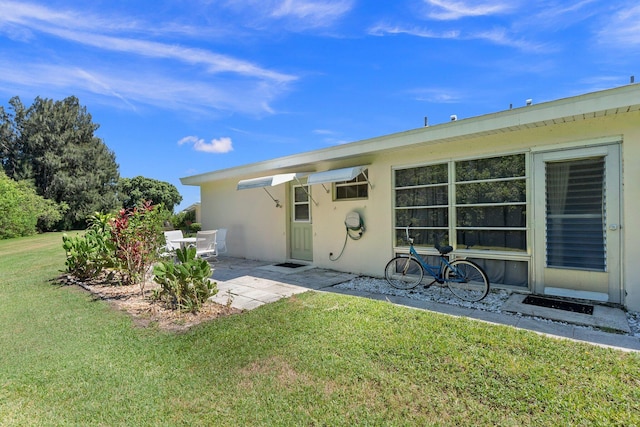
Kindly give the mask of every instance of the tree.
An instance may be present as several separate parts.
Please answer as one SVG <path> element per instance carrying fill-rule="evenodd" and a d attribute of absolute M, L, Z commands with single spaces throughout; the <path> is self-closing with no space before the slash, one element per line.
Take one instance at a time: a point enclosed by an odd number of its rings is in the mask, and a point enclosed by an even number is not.
<path fill-rule="evenodd" d="M 0 213 L 0 239 L 11 238 L 35 234 L 39 223 L 45 227 L 60 220 L 65 208 L 59 205 L 38 195 L 32 185 L 27 181 L 17 182 L 6 176 L 4 172 L 0 169 Z"/>
<path fill-rule="evenodd" d="M 118 195 L 125 209 L 129 209 L 139 205 L 141 201 L 149 200 L 154 205 L 163 205 L 168 211 L 173 212 L 174 206 L 178 204 L 182 201 L 182 197 L 175 186 L 169 183 L 141 176 L 133 178 L 120 178 L 118 185 Z"/>
<path fill-rule="evenodd" d="M 30 175 L 30 169 L 25 152 L 24 142 L 20 138 L 21 132 L 20 127 L 24 120 L 26 112 L 24 107 L 19 98 L 15 97 L 8 102 L 14 113 L 10 114 L 0 105 L 0 161 L 7 176 L 17 181 L 21 181 Z"/>
<path fill-rule="evenodd" d="M 66 203 L 69 207 L 60 224 L 62 228 L 83 227 L 87 218 L 96 211 L 108 211 L 117 207 L 116 188 L 119 175 L 114 153 L 108 149 L 101 139 L 93 135 L 100 126 L 93 123 L 91 116 L 75 97 L 71 96 L 61 101 L 37 98 L 29 108 L 25 108 L 17 96 L 8 101 L 14 114 L 8 113 L 0 106 L 0 147 L 1 163 L 7 175 L 15 180 L 29 179 L 34 183 L 38 194 L 57 203 Z"/>

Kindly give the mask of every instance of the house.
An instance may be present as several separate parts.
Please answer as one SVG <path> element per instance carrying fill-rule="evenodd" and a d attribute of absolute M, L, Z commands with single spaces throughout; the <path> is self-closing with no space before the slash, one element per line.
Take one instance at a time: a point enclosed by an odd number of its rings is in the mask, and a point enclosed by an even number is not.
<path fill-rule="evenodd" d="M 196 202 L 183 209 L 182 212 L 194 212 L 194 216 L 196 224 L 197 223 L 201 223 L 202 219 L 201 214 L 201 204 L 200 202 Z"/>
<path fill-rule="evenodd" d="M 607 302 L 640 311 L 640 166 L 640 84 L 631 85 L 412 130 L 242 166 L 181 178 L 182 184 L 200 186 L 203 228 L 227 227 L 229 255 L 271 261 L 302 260 L 324 268 L 381 277 L 386 263 L 394 254 L 408 251 L 403 228 L 410 224 L 419 252 L 434 256 L 434 239 L 455 246 L 454 257 L 465 257 L 477 262 L 486 270 L 494 287 Z M 360 229 L 357 216 L 349 216 L 353 230 L 344 225 L 350 212 L 357 212 L 365 227 Z"/>

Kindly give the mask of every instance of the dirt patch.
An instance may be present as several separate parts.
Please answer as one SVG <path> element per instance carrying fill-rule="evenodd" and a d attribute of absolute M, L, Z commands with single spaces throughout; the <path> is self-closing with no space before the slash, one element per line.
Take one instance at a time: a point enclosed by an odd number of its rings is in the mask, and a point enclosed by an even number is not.
<path fill-rule="evenodd" d="M 257 384 L 263 381 L 267 378 L 272 378 L 280 385 L 277 387 L 290 392 L 298 387 L 308 387 L 316 385 L 312 379 L 307 375 L 297 371 L 283 358 L 279 356 L 273 356 L 266 359 L 261 359 L 250 364 L 240 371 L 241 379 L 239 385 L 247 391 L 254 390 Z"/>
<path fill-rule="evenodd" d="M 114 309 L 124 311 L 131 316 L 136 326 L 145 328 L 152 327 L 171 332 L 185 332 L 195 325 L 229 315 L 241 313 L 241 310 L 226 305 L 222 305 L 208 300 L 198 313 L 186 313 L 168 308 L 163 303 L 152 298 L 154 289 L 158 289 L 159 285 L 152 281 L 146 281 L 143 294 L 140 290 L 140 286 L 134 285 L 126 286 L 109 283 L 104 277 L 93 280 L 82 281 L 67 275 L 62 275 L 58 281 L 67 285 L 75 285 L 89 292 L 96 298 L 109 302 Z"/>

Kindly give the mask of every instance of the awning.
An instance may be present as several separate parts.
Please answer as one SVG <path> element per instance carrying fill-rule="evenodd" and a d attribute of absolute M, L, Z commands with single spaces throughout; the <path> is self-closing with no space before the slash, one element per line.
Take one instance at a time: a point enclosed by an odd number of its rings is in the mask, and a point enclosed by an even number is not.
<path fill-rule="evenodd" d="M 368 166 L 358 166 L 354 167 L 330 170 L 322 172 L 313 173 L 309 175 L 307 181 L 308 185 L 328 183 L 344 181 L 349 181 L 355 178 L 363 172 Z"/>
<path fill-rule="evenodd" d="M 239 181 L 237 185 L 237 190 L 240 190 L 256 188 L 263 188 L 264 190 L 276 204 L 276 207 L 282 207 L 279 200 L 273 197 L 273 195 L 265 188 L 274 186 L 295 180 L 301 185 L 302 185 L 298 179 L 309 175 L 309 173 L 288 173 L 286 174 L 279 174 L 261 177 Z M 311 196 L 307 189 L 303 187 L 304 190 L 312 201 L 317 205 L 317 203 Z"/>
<path fill-rule="evenodd" d="M 368 166 L 360 166 L 337 169 L 309 174 L 307 181 L 307 185 L 321 184 L 337 182 L 348 181 L 352 180 L 364 172 Z M 370 187 L 374 188 L 365 173 L 365 178 Z"/>
<path fill-rule="evenodd" d="M 244 180 L 239 181 L 237 185 L 237 190 L 275 186 L 281 184 L 291 181 L 306 174 L 287 173 L 289 174 L 279 174 L 267 176 Z"/>

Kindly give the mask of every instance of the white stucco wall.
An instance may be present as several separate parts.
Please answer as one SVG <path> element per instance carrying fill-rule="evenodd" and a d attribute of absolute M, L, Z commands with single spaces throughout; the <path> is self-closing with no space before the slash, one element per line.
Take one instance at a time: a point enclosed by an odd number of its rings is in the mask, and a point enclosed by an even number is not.
<path fill-rule="evenodd" d="M 287 258 L 286 229 L 286 186 L 282 185 L 269 188 L 269 192 L 284 205 L 278 209 L 269 196 L 261 189 L 236 191 L 238 179 L 230 179 L 206 184 L 201 187 L 201 197 L 202 221 L 203 229 L 209 229 L 228 228 L 226 241 L 229 256 L 272 261 L 279 261 Z"/>
<path fill-rule="evenodd" d="M 596 143 L 602 138 L 621 139 L 624 168 L 622 176 L 623 217 L 622 240 L 623 281 L 626 292 L 625 304 L 629 309 L 640 310 L 640 244 L 640 228 L 637 214 L 640 210 L 640 168 L 635 163 L 640 157 L 640 111 L 620 114 L 464 139 L 445 143 L 419 145 L 364 157 L 322 162 L 315 170 L 325 170 L 369 163 L 369 177 L 373 187 L 367 200 L 333 201 L 331 193 L 326 193 L 321 185 L 313 185 L 311 192 L 318 205 L 312 205 L 314 264 L 320 267 L 374 276 L 381 276 L 385 265 L 393 253 L 393 219 L 392 168 L 476 157 L 487 157 L 517 152 L 528 152 L 532 149 L 574 147 Z M 260 176 L 255 174 L 206 183 L 201 186 L 202 220 L 204 229 L 227 227 L 228 231 L 227 241 L 229 255 L 271 261 L 283 261 L 289 257 L 288 230 L 290 202 L 288 185 L 271 186 L 269 190 L 281 203 L 283 208 L 276 208 L 274 203 L 262 189 L 236 190 L 238 180 Z M 335 257 L 341 252 L 345 237 L 344 217 L 352 210 L 358 211 L 365 221 L 366 231 L 362 238 L 356 241 L 349 239 L 342 257 L 336 261 L 329 260 L 330 252 Z M 264 171 L 261 175 L 286 172 L 282 171 Z"/>
<path fill-rule="evenodd" d="M 621 233 L 622 233 L 623 247 L 622 258 L 623 262 L 622 279 L 626 293 L 625 300 L 625 307 L 635 311 L 640 311 L 640 188 L 640 116 L 635 115 L 635 126 L 625 130 L 624 141 L 622 149 L 623 155 L 623 213 Z"/>

